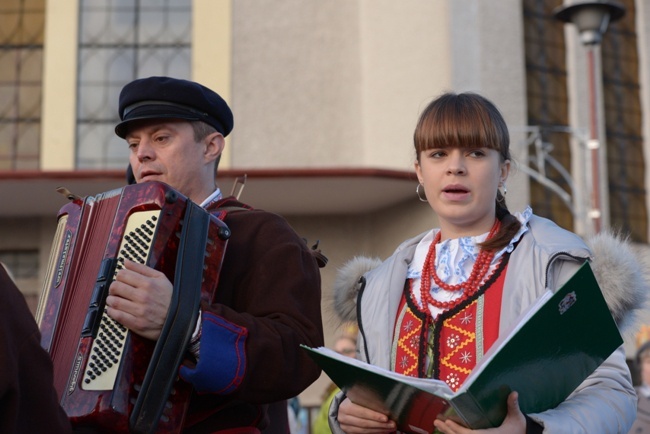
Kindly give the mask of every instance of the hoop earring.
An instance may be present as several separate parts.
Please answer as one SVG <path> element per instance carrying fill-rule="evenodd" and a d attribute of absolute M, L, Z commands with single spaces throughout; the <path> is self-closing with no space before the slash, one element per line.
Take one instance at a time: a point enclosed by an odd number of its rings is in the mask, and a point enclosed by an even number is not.
<path fill-rule="evenodd" d="M 423 194 L 420 190 L 420 188 L 421 186 L 424 191 L 423 184 L 419 183 L 416 188 L 416 193 L 418 197 L 421 202 L 427 202 L 426 194 L 425 193 Z"/>
<path fill-rule="evenodd" d="M 506 184 L 500 184 L 499 187 L 503 187 L 503 191 L 501 191 L 498 187 L 497 191 L 496 200 L 497 204 L 501 205 L 505 204 L 505 197 L 507 193 L 507 189 L 505 185 Z"/>

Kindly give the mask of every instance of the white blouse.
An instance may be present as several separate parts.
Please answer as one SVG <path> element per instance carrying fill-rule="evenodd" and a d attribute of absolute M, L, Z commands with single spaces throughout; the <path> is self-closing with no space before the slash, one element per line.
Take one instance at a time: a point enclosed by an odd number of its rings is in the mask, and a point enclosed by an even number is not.
<path fill-rule="evenodd" d="M 488 232 L 477 236 L 465 237 L 444 240 L 436 245 L 436 253 L 435 268 L 440 279 L 447 284 L 454 285 L 467 281 L 480 250 L 477 245 L 487 238 Z M 413 279 L 413 298 L 421 308 L 422 304 L 420 289 L 422 268 L 430 246 L 440 229 L 435 228 L 425 235 L 416 247 L 415 253 L 407 273 L 407 278 Z M 528 207 L 522 212 L 513 214 L 523 225 L 507 246 L 495 254 L 490 266 L 487 276 L 491 274 L 498 265 L 501 257 L 506 253 L 512 252 L 514 246 L 528 229 L 527 223 L 532 215 L 532 209 Z M 451 292 L 443 290 L 432 280 L 431 287 L 431 295 L 436 300 L 444 302 L 452 301 L 462 296 L 462 291 Z M 433 318 L 442 313 L 442 309 L 429 305 L 428 309 Z"/>

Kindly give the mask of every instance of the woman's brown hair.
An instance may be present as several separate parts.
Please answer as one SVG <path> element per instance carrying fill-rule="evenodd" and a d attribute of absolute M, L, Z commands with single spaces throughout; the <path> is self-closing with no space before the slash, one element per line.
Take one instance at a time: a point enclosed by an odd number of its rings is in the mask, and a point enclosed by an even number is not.
<path fill-rule="evenodd" d="M 485 97 L 471 92 L 457 94 L 453 93 L 445 93 L 431 102 L 421 114 L 414 133 L 414 145 L 418 162 L 421 152 L 432 148 L 469 148 L 486 147 L 498 151 L 501 157 L 501 161 L 512 160 L 509 147 L 510 141 L 508 129 L 505 120 L 495 105 Z M 499 231 L 490 239 L 480 244 L 483 249 L 490 250 L 499 250 L 507 246 L 510 241 L 520 228 L 521 224 L 515 217 L 511 215 L 506 205 L 505 198 L 498 189 L 495 193 L 495 215 L 502 222 Z"/>

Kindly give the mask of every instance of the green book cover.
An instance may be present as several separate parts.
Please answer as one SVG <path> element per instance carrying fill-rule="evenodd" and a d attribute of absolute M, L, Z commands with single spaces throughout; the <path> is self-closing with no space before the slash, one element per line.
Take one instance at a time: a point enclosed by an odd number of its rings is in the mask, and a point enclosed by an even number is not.
<path fill-rule="evenodd" d="M 458 391 L 454 393 L 442 380 L 409 377 L 340 355 L 329 349 L 303 347 L 325 372 L 346 394 L 350 400 L 388 415 L 397 422 L 399 431 L 418 434 L 434 432 L 433 421 L 437 418 L 452 418 L 473 429 L 499 426 L 506 416 L 506 398 L 512 390 L 518 391 L 520 409 L 526 414 L 539 412 L 556 407 L 588 376 L 621 345 L 623 341 L 589 265 L 585 263 L 555 294 L 548 291 L 521 316 L 516 327 L 501 336 L 479 362 Z"/>

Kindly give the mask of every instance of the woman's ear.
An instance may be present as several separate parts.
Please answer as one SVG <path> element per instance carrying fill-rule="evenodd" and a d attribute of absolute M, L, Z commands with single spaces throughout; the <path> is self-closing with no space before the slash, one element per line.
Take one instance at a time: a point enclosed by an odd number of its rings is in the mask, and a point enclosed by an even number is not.
<path fill-rule="evenodd" d="M 511 161 L 509 160 L 505 160 L 501 163 L 501 166 L 500 183 L 504 185 L 509 175 L 510 170 L 511 166 Z"/>
<path fill-rule="evenodd" d="M 421 169 L 419 162 L 417 160 L 414 162 L 414 166 L 418 180 L 419 184 L 423 184 Z"/>

